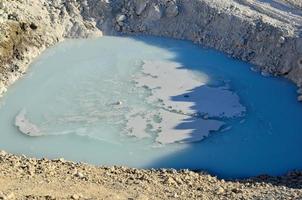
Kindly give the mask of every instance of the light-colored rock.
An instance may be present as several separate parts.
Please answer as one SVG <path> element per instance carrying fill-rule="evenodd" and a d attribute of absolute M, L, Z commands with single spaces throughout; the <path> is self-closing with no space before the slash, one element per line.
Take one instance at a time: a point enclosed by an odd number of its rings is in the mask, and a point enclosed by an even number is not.
<path fill-rule="evenodd" d="M 71 199 L 76 200 L 83 198 L 82 197 L 82 195 L 80 194 L 73 194 L 71 197 Z"/>
<path fill-rule="evenodd" d="M 122 22 L 126 20 L 126 16 L 123 14 L 119 14 L 118 16 L 117 14 L 116 21 L 118 22 Z"/>
<path fill-rule="evenodd" d="M 77 172 L 76 171 L 75 176 L 81 179 L 85 177 L 83 173 L 79 172 Z"/>
<path fill-rule="evenodd" d="M 179 14 L 179 10 L 178 6 L 174 3 L 170 3 L 167 8 L 166 7 L 165 13 L 167 17 L 175 17 Z"/>
<path fill-rule="evenodd" d="M 144 10 L 145 10 L 147 5 L 147 1 L 145 0 L 135 0 L 135 11 L 137 15 L 141 15 Z"/>
<path fill-rule="evenodd" d="M 279 43 L 282 44 L 287 40 L 282 36 L 279 38 Z"/>
<path fill-rule="evenodd" d="M 147 20 L 152 21 L 157 21 L 161 19 L 162 17 L 162 13 L 163 15 L 162 8 L 158 5 L 154 4 L 149 8 L 148 13 L 148 15 Z"/>
<path fill-rule="evenodd" d="M 224 188 L 220 187 L 219 186 L 216 190 L 217 194 L 223 194 L 225 192 Z"/>
<path fill-rule="evenodd" d="M 0 1 L 0 9 L 3 9 L 5 6 L 3 1 Z"/>
<path fill-rule="evenodd" d="M 7 154 L 8 153 L 3 150 L 0 151 L 0 156 L 6 156 Z"/>

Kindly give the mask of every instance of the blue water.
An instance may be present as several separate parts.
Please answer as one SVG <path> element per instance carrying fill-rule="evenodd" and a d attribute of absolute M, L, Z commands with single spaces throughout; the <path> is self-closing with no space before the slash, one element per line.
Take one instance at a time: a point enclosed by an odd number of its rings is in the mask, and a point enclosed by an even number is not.
<path fill-rule="evenodd" d="M 251 70 L 251 65 L 228 57 L 216 51 L 202 48 L 189 42 L 153 37 L 104 37 L 99 39 L 81 40 L 69 40 L 49 49 L 32 64 L 27 74 L 15 84 L 9 90 L 1 100 L 0 117 L 0 148 L 13 153 L 39 157 L 56 158 L 63 157 L 67 159 L 102 165 L 123 165 L 142 168 L 184 168 L 204 170 L 224 178 L 239 178 L 253 176 L 261 174 L 280 175 L 290 170 L 302 169 L 302 104 L 296 101 L 296 87 L 286 80 L 274 77 L 265 77 Z M 233 126 L 230 130 L 214 132 L 207 138 L 197 143 L 161 145 L 154 144 L 154 138 L 140 140 L 134 137 L 130 137 L 123 133 L 122 128 L 123 114 L 128 111 L 114 111 L 120 114 L 109 116 L 104 114 L 104 121 L 88 126 L 83 122 L 64 124 L 57 120 L 64 114 L 85 113 L 90 107 L 76 106 L 86 99 L 90 99 L 87 105 L 103 105 L 94 109 L 110 114 L 113 108 L 103 103 L 121 99 L 134 105 L 149 106 L 144 104 L 143 99 L 147 95 L 145 91 L 132 90 L 131 75 L 136 72 L 141 60 L 157 60 L 178 62 L 189 69 L 203 74 L 210 78 L 209 85 L 214 87 L 224 81 L 229 82 L 233 91 L 240 97 L 241 104 L 247 108 L 247 112 L 244 118 L 224 121 Z M 25 107 L 30 119 L 45 128 L 47 135 L 39 137 L 30 137 L 23 134 L 14 125 L 15 116 Z M 72 130 L 67 133 L 63 130 Z"/>

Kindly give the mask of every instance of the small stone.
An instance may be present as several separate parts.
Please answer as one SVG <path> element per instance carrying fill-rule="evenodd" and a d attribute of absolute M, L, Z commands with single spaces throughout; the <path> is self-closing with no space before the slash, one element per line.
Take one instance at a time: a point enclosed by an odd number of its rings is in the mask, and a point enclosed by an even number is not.
<path fill-rule="evenodd" d="M 4 2 L 0 1 L 0 9 L 3 9 L 5 5 L 4 6 Z"/>
<path fill-rule="evenodd" d="M 298 101 L 301 102 L 302 102 L 302 95 L 298 96 Z"/>
<path fill-rule="evenodd" d="M 54 196 L 50 195 L 46 195 L 45 198 L 47 200 L 55 200 L 56 198 Z"/>
<path fill-rule="evenodd" d="M 221 187 L 219 187 L 216 191 L 217 194 L 222 194 L 226 191 Z"/>
<path fill-rule="evenodd" d="M 162 18 L 162 10 L 159 5 L 153 5 L 149 10 L 148 16 L 148 20 L 152 21 L 156 21 Z"/>
<path fill-rule="evenodd" d="M 124 103 L 121 101 L 117 101 L 117 102 L 113 104 L 115 105 L 122 105 Z"/>
<path fill-rule="evenodd" d="M 77 200 L 83 197 L 81 196 L 83 195 L 75 194 L 71 196 L 72 199 Z"/>
<path fill-rule="evenodd" d="M 8 14 L 8 19 L 10 20 L 19 21 L 19 17 L 18 14 L 14 13 L 10 14 Z"/>
<path fill-rule="evenodd" d="M 204 114 L 202 118 L 206 120 L 209 119 L 209 115 L 207 114 L 205 114 L 205 116 Z"/>
<path fill-rule="evenodd" d="M 265 77 L 269 77 L 270 75 L 268 72 L 264 71 L 263 72 L 262 70 L 261 75 Z"/>
<path fill-rule="evenodd" d="M 243 192 L 241 190 L 237 188 L 233 188 L 231 191 L 236 194 Z"/>
<path fill-rule="evenodd" d="M 5 198 L 5 196 L 0 190 L 0 200 Z"/>
<path fill-rule="evenodd" d="M 299 88 L 297 91 L 297 93 L 302 95 L 302 88 Z"/>
<path fill-rule="evenodd" d="M 39 27 L 34 23 L 31 23 L 29 27 L 33 30 L 35 30 Z"/>
<path fill-rule="evenodd" d="M 282 36 L 280 37 L 278 42 L 281 44 L 283 44 L 285 42 L 285 38 Z"/>
<path fill-rule="evenodd" d="M 30 170 L 29 172 L 28 170 L 28 175 L 31 176 L 32 176 L 36 173 L 35 172 Z"/>
<path fill-rule="evenodd" d="M 118 22 L 122 22 L 126 20 L 126 16 L 122 14 L 118 14 L 120 15 L 117 15 L 116 20 Z"/>
<path fill-rule="evenodd" d="M 180 196 L 176 193 L 174 193 L 173 198 L 178 198 Z"/>
<path fill-rule="evenodd" d="M 82 179 L 83 177 L 84 179 L 84 174 L 80 172 L 76 172 L 75 175 L 77 177 Z"/>
<path fill-rule="evenodd" d="M 2 149 L 0 152 L 0 156 L 6 156 L 7 154 L 7 152 L 3 151 Z"/>
<path fill-rule="evenodd" d="M 170 177 L 169 177 L 165 179 L 163 183 L 167 185 L 175 185 L 176 183 L 174 179 Z"/>
<path fill-rule="evenodd" d="M 135 3 L 135 11 L 137 15 L 141 15 L 142 13 L 145 9 L 147 5 L 147 1 L 143 0 L 136 0 Z"/>
<path fill-rule="evenodd" d="M 177 5 L 173 3 L 174 4 L 171 4 L 166 8 L 165 13 L 167 17 L 175 17 L 179 14 L 179 10 Z"/>
<path fill-rule="evenodd" d="M 8 200 L 16 199 L 15 198 L 15 197 L 14 193 L 11 193 L 7 195 L 3 195 L 3 199 Z M 0 197 L 0 199 L 1 199 L 1 198 Z"/>

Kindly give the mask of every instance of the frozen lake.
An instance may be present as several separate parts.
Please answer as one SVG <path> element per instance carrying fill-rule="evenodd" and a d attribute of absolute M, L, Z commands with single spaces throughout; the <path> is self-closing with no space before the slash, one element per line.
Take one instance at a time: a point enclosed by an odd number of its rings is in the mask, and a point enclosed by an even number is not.
<path fill-rule="evenodd" d="M 189 42 L 153 37 L 106 37 L 96 39 L 80 40 L 68 40 L 48 50 L 35 60 L 25 76 L 14 85 L 10 89 L 0 101 L 0 148 L 13 153 L 38 157 L 57 158 L 64 157 L 65 159 L 103 165 L 123 165 L 142 168 L 185 168 L 205 170 L 225 178 L 237 178 L 264 174 L 279 175 L 295 169 L 302 169 L 302 104 L 296 101 L 296 86 L 283 79 L 263 76 L 251 70 L 251 65 L 230 58 L 216 51 L 202 48 Z"/>

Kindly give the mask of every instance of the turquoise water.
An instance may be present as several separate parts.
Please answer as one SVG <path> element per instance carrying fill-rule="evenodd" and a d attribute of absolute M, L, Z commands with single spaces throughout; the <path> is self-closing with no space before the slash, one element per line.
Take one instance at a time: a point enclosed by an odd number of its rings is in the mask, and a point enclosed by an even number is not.
<path fill-rule="evenodd" d="M 63 157 L 70 160 L 79 161 L 103 165 L 123 165 L 142 168 L 185 168 L 206 170 L 221 177 L 228 178 L 239 178 L 262 174 L 279 175 L 295 169 L 302 169 L 302 161 L 301 157 L 302 147 L 302 105 L 296 101 L 296 86 L 283 79 L 272 77 L 265 77 L 251 70 L 251 65 L 229 58 L 223 54 L 183 41 L 151 37 L 104 37 L 99 39 L 81 40 L 70 40 L 62 43 L 48 50 L 33 63 L 25 76 L 14 85 L 10 89 L 1 100 L 0 117 L 0 148 L 13 153 L 39 157 L 56 158 Z M 240 101 L 246 108 L 245 116 L 233 119 L 221 119 L 228 125 L 219 131 L 214 132 L 207 138 L 199 142 L 162 145 L 154 143 L 154 136 L 144 139 L 129 136 L 124 128 L 125 122 L 125 116 L 129 111 L 123 107 L 116 107 L 115 103 L 120 101 L 124 104 L 151 109 L 156 109 L 144 101 L 151 91 L 135 87 L 131 77 L 138 72 L 143 60 L 170 61 L 179 63 L 188 69 L 208 78 L 207 86 L 218 87 L 227 82 L 233 91 L 240 97 Z M 22 134 L 14 124 L 16 117 L 21 110 L 26 110 L 26 114 L 30 120 L 39 126 L 43 132 L 42 136 L 32 137 Z M 180 128 L 190 128 L 194 134 L 194 122 L 186 121 L 179 124 Z M 201 88 L 197 87 L 186 95 L 195 94 Z M 170 97 L 178 102 L 179 97 Z M 194 102 L 197 108 L 199 102 Z"/>

